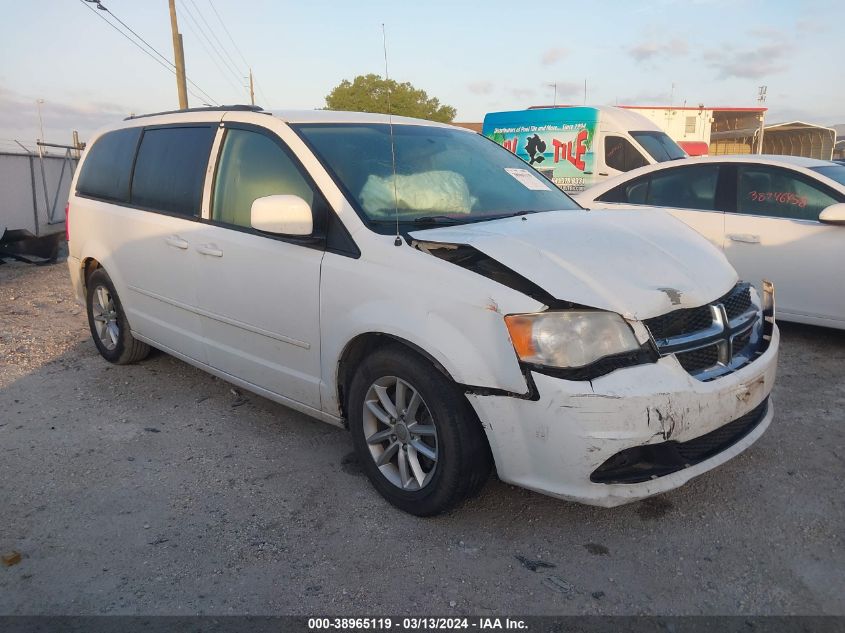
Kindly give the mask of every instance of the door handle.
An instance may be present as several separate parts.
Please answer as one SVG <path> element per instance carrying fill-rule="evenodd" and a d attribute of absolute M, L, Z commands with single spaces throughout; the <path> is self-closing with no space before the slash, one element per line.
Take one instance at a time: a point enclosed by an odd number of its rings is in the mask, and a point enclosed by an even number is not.
<path fill-rule="evenodd" d="M 751 234 L 729 234 L 728 238 L 733 241 L 738 242 L 754 244 L 760 243 L 760 236 Z"/>
<path fill-rule="evenodd" d="M 598 175 L 601 176 L 607 176 L 610 174 L 603 172 L 599 172 Z"/>
<path fill-rule="evenodd" d="M 165 242 L 170 246 L 184 250 L 188 248 L 189 245 L 188 242 L 182 239 L 177 235 L 172 235 L 165 238 Z"/>
<path fill-rule="evenodd" d="M 223 257 L 223 251 L 219 249 L 216 245 L 212 244 L 203 244 L 198 246 L 197 246 L 196 250 L 200 253 L 206 255 L 217 257 Z"/>

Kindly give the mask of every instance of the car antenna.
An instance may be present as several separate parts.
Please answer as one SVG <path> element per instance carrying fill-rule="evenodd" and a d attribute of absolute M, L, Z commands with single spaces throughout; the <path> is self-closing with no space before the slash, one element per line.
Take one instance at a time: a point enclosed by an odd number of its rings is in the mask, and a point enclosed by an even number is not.
<path fill-rule="evenodd" d="M 397 247 L 402 245 L 402 241 L 399 226 L 398 200 L 397 185 L 396 157 L 391 105 L 391 88 L 388 70 L 388 58 L 385 26 L 382 22 L 383 45 L 385 68 L 385 78 L 387 89 L 387 109 L 389 128 L 391 152 L 392 164 L 393 186 L 394 200 L 394 212 L 396 223 L 396 232 L 394 244 Z"/>

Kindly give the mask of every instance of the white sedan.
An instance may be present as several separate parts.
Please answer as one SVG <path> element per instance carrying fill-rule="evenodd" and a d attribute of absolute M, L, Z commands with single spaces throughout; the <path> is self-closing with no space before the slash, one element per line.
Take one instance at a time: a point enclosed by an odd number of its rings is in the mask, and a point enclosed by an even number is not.
<path fill-rule="evenodd" d="M 778 317 L 783 320 L 845 329 L 845 166 L 831 162 L 799 157 L 743 155 L 702 157 L 645 166 L 604 182 L 576 196 L 576 200 L 586 208 L 661 207 L 703 235 L 720 248 L 741 277 L 759 286 L 761 279 L 773 280 L 776 289 Z"/>

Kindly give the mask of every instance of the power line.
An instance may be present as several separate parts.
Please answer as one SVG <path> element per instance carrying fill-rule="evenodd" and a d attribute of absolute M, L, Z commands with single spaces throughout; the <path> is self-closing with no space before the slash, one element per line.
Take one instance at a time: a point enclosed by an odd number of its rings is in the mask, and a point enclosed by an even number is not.
<path fill-rule="evenodd" d="M 116 26 L 95 9 L 91 8 L 87 0 L 80 0 L 85 7 L 91 11 L 140 50 L 158 64 L 170 72 L 175 74 L 175 66 L 165 58 L 166 64 L 159 60 L 137 42 Z M 206 101 L 200 95 L 189 89 L 192 95 L 201 102 Z M 216 100 L 210 98 L 207 94 L 202 91 L 210 100 L 216 103 Z M 109 12 L 104 6 L 103 10 Z"/>
<path fill-rule="evenodd" d="M 252 68 L 242 52 L 216 8 L 212 0 L 207 0 L 216 17 L 234 48 L 247 68 Z M 255 80 L 255 85 L 265 102 L 265 105 L 269 105 L 269 100 L 264 92 L 262 87 L 259 82 Z"/>
<path fill-rule="evenodd" d="M 108 13 L 123 26 L 129 31 L 145 45 L 168 64 L 175 69 L 175 65 L 170 62 L 170 60 L 163 55 L 109 9 L 97 1 L 97 9 L 101 8 Z M 216 103 L 216 101 L 212 97 L 189 78 L 185 79 L 191 84 L 209 100 Z M 85 0 L 90 2 L 92 0 Z"/>
<path fill-rule="evenodd" d="M 254 82 L 256 87 L 261 95 L 261 96 L 264 101 L 264 105 L 265 107 L 269 107 L 270 101 L 267 97 L 261 85 L 258 81 L 254 79 Z"/>
<path fill-rule="evenodd" d="M 242 77 L 237 70 L 231 67 L 223 55 L 217 48 L 208 35 L 206 34 L 204 29 L 192 12 L 187 3 L 182 2 L 181 6 L 184 14 L 190 18 L 196 26 L 199 31 L 211 48 L 217 55 L 223 64 L 239 84 L 242 80 Z"/>
<path fill-rule="evenodd" d="M 204 42 L 195 28 L 189 21 L 183 19 L 183 23 L 187 25 L 190 30 L 197 36 L 196 40 L 207 54 L 209 59 L 215 66 L 223 79 L 227 81 L 229 85 L 234 87 L 237 92 L 240 92 L 240 88 L 223 69 L 217 61 L 211 51 Z M 177 12 L 182 18 L 186 15 L 181 7 L 177 7 Z"/>
<path fill-rule="evenodd" d="M 90 7 L 86 0 L 79 0 L 85 7 L 91 11 L 135 46 L 154 61 L 169 71 L 173 69 L 170 68 L 155 57 L 148 51 L 127 35 L 112 23 L 109 21 L 94 9 Z"/>
<path fill-rule="evenodd" d="M 98 2 L 97 6 L 102 8 L 101 10 L 110 14 L 140 39 L 148 47 L 164 60 L 164 62 L 157 58 L 139 43 L 128 35 L 96 10 L 90 6 L 90 0 L 79 0 L 87 9 L 91 11 L 107 24 L 154 61 L 170 72 L 176 74 L 175 66 L 165 57 L 122 22 L 112 13 L 108 9 Z M 189 88 L 189 91 L 193 97 L 202 102 L 208 100 L 216 104 L 218 103 L 209 95 L 192 81 L 187 80 L 194 86 L 207 98 L 204 98 Z"/>
<path fill-rule="evenodd" d="M 240 56 L 244 63 L 247 68 L 251 67 L 249 63 L 248 63 L 240 49 L 237 45 L 235 41 L 215 7 L 212 0 L 208 0 L 209 4 L 214 12 L 223 28 L 233 45 L 236 51 Z"/>
<path fill-rule="evenodd" d="M 220 48 L 230 61 L 234 69 L 243 77 L 244 74 L 238 66 L 237 62 L 233 59 L 229 52 L 217 36 L 215 32 L 204 17 L 203 13 L 196 4 L 194 0 L 189 0 L 189 1 L 199 15 L 211 34 L 220 47 Z"/>

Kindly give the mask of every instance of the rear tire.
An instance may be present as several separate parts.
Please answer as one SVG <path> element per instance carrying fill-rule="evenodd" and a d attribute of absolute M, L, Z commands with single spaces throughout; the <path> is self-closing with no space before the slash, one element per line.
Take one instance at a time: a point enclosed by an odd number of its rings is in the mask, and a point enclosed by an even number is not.
<path fill-rule="evenodd" d="M 354 446 L 361 466 L 378 492 L 394 506 L 417 516 L 431 516 L 451 509 L 478 492 L 487 480 L 492 466 L 491 453 L 481 424 L 459 387 L 417 354 L 400 346 L 392 346 L 377 351 L 365 359 L 358 368 L 351 383 L 347 399 L 348 418 Z"/>
<path fill-rule="evenodd" d="M 94 342 L 101 355 L 109 362 L 120 365 L 133 363 L 144 359 L 150 352 L 149 346 L 133 337 L 127 319 L 112 281 L 104 269 L 99 268 L 92 272 L 87 281 L 86 306 L 89 325 Z"/>

